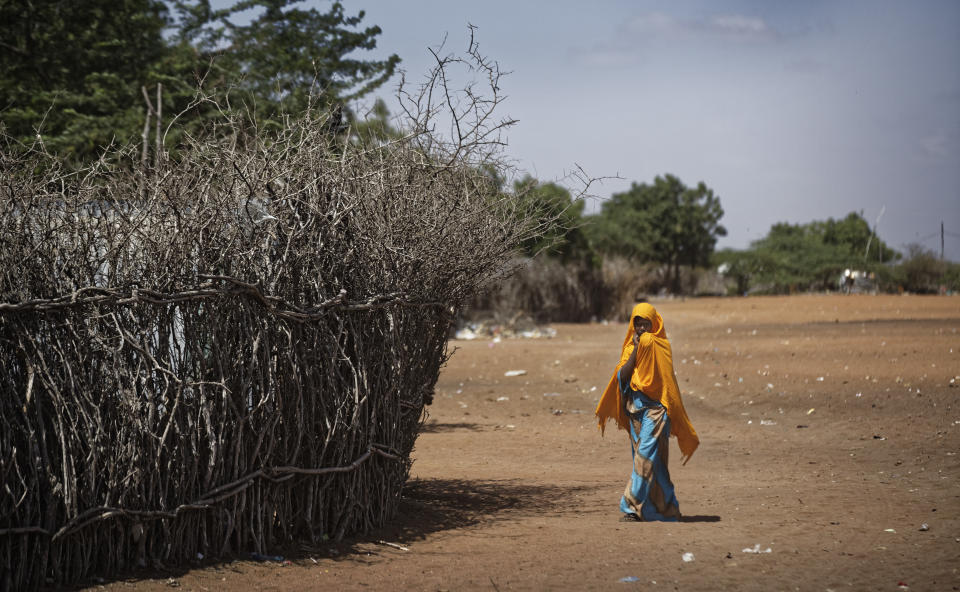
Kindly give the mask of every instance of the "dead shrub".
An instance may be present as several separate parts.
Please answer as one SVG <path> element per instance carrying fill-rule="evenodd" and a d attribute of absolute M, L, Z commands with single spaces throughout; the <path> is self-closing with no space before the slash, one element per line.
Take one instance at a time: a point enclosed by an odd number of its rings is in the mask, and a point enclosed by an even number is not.
<path fill-rule="evenodd" d="M 509 326 L 516 323 L 516 319 L 526 318 L 537 324 L 556 322 L 586 322 L 596 318 L 602 313 L 605 296 L 600 271 L 579 263 L 564 264 L 547 256 L 519 260 L 516 271 L 493 289 L 477 297 L 464 312 L 472 318 L 492 318 L 496 323 Z"/>

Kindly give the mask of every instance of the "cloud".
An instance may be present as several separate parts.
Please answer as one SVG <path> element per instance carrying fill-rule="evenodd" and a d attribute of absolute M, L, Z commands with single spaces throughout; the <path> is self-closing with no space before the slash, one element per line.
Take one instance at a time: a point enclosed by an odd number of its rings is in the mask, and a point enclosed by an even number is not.
<path fill-rule="evenodd" d="M 780 39 L 781 35 L 762 18 L 739 14 L 727 14 L 689 18 L 682 18 L 660 12 L 654 12 L 633 17 L 620 24 L 612 36 L 589 47 L 577 47 L 572 49 L 573 57 L 582 63 L 595 66 L 623 65 L 637 62 L 642 52 L 651 44 L 674 44 L 718 46 L 745 44 L 768 44 Z"/>
<path fill-rule="evenodd" d="M 812 58 L 806 57 L 789 60 L 784 62 L 784 69 L 788 72 L 800 74 L 817 74 L 828 70 L 829 66 L 826 62 Z"/>
<path fill-rule="evenodd" d="M 717 30 L 740 36 L 749 36 L 764 35 L 768 34 L 771 30 L 763 20 L 759 18 L 740 15 L 730 15 L 728 16 L 716 16 L 711 19 L 711 26 Z"/>
<path fill-rule="evenodd" d="M 935 161 L 943 160 L 952 156 L 954 143 L 950 135 L 945 129 L 936 133 L 927 136 L 921 139 L 919 143 L 921 155 L 927 159 Z"/>
<path fill-rule="evenodd" d="M 669 15 L 661 13 L 651 13 L 630 19 L 621 26 L 621 32 L 634 33 L 673 34 L 682 29 L 680 21 Z"/>
<path fill-rule="evenodd" d="M 767 42 L 776 40 L 779 36 L 776 30 L 760 17 L 738 14 L 727 14 L 693 18 L 679 18 L 663 13 L 651 13 L 635 17 L 627 21 L 622 28 L 622 32 L 628 35 L 637 35 L 654 36 L 665 39 L 698 39 L 723 42 L 747 42 L 756 41 Z"/>
<path fill-rule="evenodd" d="M 623 45 L 619 46 L 599 44 L 589 48 L 574 48 L 570 51 L 571 57 L 582 65 L 594 67 L 609 67 L 624 66 L 636 63 L 639 59 L 639 55 L 633 47 Z"/>

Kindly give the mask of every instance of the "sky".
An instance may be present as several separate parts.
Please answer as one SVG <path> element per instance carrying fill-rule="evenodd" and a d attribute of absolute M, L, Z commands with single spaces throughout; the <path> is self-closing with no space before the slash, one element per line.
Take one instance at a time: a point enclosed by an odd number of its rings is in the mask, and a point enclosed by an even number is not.
<path fill-rule="evenodd" d="M 613 177 L 591 187 L 590 212 L 612 194 L 670 172 L 689 186 L 702 181 L 720 197 L 727 233 L 717 247 L 745 248 L 777 222 L 803 223 L 860 212 L 888 244 L 901 251 L 913 241 L 939 254 L 941 221 L 945 229 L 945 257 L 960 262 L 960 1 L 815 0 L 581 1 L 342 0 L 347 14 L 365 11 L 364 24 L 383 28 L 371 59 L 398 53 L 409 81 L 421 81 L 433 58 L 427 49 L 445 41 L 448 52 L 465 49 L 472 24 L 482 52 L 510 73 L 499 84 L 507 97 L 500 114 L 519 120 L 508 134 L 507 156 L 521 169 L 544 181 L 562 180 L 578 166 L 592 177 Z M 377 92 L 397 111 L 392 95 L 399 76 Z M 307 0 L 300 6 L 328 10 L 328 1 Z"/>

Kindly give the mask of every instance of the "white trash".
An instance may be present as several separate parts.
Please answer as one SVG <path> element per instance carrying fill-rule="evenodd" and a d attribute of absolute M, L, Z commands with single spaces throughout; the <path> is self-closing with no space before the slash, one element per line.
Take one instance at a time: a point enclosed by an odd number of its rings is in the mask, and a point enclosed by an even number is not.
<path fill-rule="evenodd" d="M 478 338 L 477 333 L 468 328 L 464 328 L 455 332 L 455 339 L 462 340 L 474 340 Z"/>

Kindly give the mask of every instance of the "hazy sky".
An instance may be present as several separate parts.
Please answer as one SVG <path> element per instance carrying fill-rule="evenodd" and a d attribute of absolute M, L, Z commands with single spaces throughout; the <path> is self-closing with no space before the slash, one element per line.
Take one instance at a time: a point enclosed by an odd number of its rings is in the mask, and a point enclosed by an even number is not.
<path fill-rule="evenodd" d="M 720 196 L 729 235 L 718 244 L 740 248 L 763 236 L 778 221 L 797 223 L 860 212 L 872 223 L 885 205 L 878 235 L 897 249 L 916 241 L 940 254 L 940 221 L 946 225 L 946 257 L 960 262 L 960 1 L 749 1 L 658 2 L 601 0 L 581 1 L 343 0 L 348 14 L 366 10 L 364 22 L 382 27 L 376 57 L 397 52 L 410 79 L 419 80 L 432 59 L 427 50 L 447 36 L 447 48 L 458 51 L 467 45 L 468 23 L 476 26 L 481 50 L 511 73 L 500 85 L 508 96 L 502 111 L 520 121 L 509 135 L 508 155 L 541 180 L 556 180 L 578 164 L 593 176 L 621 176 L 593 189 L 600 199 L 664 173 L 673 173 L 690 186 L 702 180 Z M 305 3 L 326 11 L 329 2 L 310 0 Z"/>

